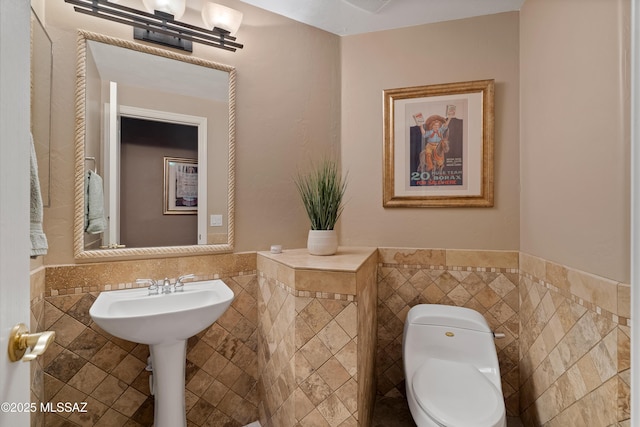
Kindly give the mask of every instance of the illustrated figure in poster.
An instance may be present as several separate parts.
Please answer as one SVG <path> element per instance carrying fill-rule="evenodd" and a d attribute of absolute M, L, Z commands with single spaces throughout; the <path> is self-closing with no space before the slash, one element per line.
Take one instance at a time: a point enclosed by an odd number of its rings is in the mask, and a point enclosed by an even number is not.
<path fill-rule="evenodd" d="M 445 155 L 449 150 L 448 131 L 448 127 L 451 117 L 446 118 L 438 115 L 433 115 L 428 118 L 424 124 L 419 126 L 422 136 L 422 140 L 418 170 L 420 172 L 428 172 L 433 173 L 434 170 L 442 171 L 444 166 Z"/>
<path fill-rule="evenodd" d="M 447 105 L 445 115 L 432 114 L 425 119 L 421 112 L 413 115 L 416 125 L 410 128 L 410 186 L 456 186 L 463 185 L 463 120 L 456 118 L 456 105 Z"/>

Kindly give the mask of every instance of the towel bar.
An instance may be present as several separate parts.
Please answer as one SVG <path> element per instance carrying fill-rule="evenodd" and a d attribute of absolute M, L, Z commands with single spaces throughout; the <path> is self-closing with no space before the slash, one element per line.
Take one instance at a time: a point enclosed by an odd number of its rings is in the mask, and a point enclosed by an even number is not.
<path fill-rule="evenodd" d="M 96 158 L 94 157 L 85 157 L 84 161 L 92 161 L 94 163 L 93 172 L 96 173 L 97 173 L 97 169 Z"/>

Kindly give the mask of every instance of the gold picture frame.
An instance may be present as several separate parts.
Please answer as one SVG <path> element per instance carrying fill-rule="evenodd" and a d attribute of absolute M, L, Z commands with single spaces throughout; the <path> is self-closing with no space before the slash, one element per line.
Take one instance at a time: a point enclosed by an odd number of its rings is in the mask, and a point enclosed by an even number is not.
<path fill-rule="evenodd" d="M 171 157 L 164 157 L 164 179 L 163 204 L 164 208 L 163 213 L 166 215 L 197 215 L 198 207 L 198 161 L 194 159 Z"/>
<path fill-rule="evenodd" d="M 494 203 L 493 161 L 494 147 L 494 79 L 384 90 L 384 150 L 383 207 L 492 207 Z"/>

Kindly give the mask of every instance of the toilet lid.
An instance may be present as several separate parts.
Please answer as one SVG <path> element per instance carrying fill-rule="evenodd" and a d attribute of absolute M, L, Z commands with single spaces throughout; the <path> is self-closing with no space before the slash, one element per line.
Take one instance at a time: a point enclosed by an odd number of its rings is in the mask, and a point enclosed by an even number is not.
<path fill-rule="evenodd" d="M 502 395 L 487 377 L 470 364 L 430 358 L 416 371 L 412 379 L 412 385 L 417 401 L 422 409 L 434 420 L 446 426 L 455 427 L 492 427 L 500 421 L 504 414 L 504 404 Z"/>

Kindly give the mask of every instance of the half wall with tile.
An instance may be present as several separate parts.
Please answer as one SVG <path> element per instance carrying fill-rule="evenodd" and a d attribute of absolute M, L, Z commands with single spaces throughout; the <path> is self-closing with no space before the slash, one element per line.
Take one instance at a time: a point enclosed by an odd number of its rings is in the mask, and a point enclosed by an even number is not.
<path fill-rule="evenodd" d="M 495 331 L 506 334 L 496 342 L 508 415 L 520 416 L 525 426 L 630 426 L 630 286 L 516 251 L 386 248 L 355 248 L 345 267 L 337 257 L 314 257 L 314 265 L 305 261 L 304 250 L 285 251 L 282 255 L 247 253 L 65 266 L 47 266 L 31 271 L 31 331 L 55 330 L 57 338 L 45 355 L 31 364 L 33 402 L 87 401 L 89 410 L 86 414 L 36 413 L 31 417 L 31 426 L 152 426 L 153 400 L 148 386 L 147 347 L 117 339 L 102 331 L 90 320 L 88 309 L 99 292 L 132 287 L 137 277 L 173 277 L 192 272 L 200 279 L 222 278 L 237 295 L 230 309 L 212 326 L 188 342 L 186 390 L 189 426 L 222 425 L 240 427 L 259 419 L 263 426 L 284 427 L 299 425 L 343 426 L 368 425 L 375 393 L 379 396 L 404 397 L 405 387 L 402 360 L 402 334 L 407 310 L 418 303 L 434 303 L 466 306 L 481 312 Z M 281 255 L 291 256 L 284 263 Z"/>
<path fill-rule="evenodd" d="M 520 253 L 520 322 L 521 326 L 520 345 L 520 394 L 521 418 L 525 426 L 630 426 L 630 286 L 560 265 L 544 259 Z"/>
<path fill-rule="evenodd" d="M 380 248 L 378 270 L 378 338 L 376 367 L 378 396 L 405 397 L 405 386 L 402 359 L 402 334 L 406 313 L 414 304 L 433 303 L 465 306 L 481 312 L 495 331 L 505 333 L 506 338 L 495 340 L 502 376 L 502 384 L 508 415 L 520 417 L 525 426 L 630 426 L 630 286 L 577 270 L 520 252 Z"/>
<path fill-rule="evenodd" d="M 290 250 L 276 255 L 264 252 L 259 252 L 257 264 L 259 287 L 258 299 L 259 321 L 258 357 L 260 394 L 264 399 L 260 403 L 260 422 L 267 427 L 320 426 L 333 427 L 370 426 L 375 396 L 374 374 L 376 323 L 375 319 L 377 250 L 373 248 L 341 248 L 336 255 L 328 257 L 310 256 L 306 250 Z"/>
<path fill-rule="evenodd" d="M 44 310 L 45 280 L 46 268 L 41 266 L 31 271 L 30 276 L 30 326 L 29 328 L 31 332 L 41 332 L 45 331 L 44 324 Z M 30 378 L 31 402 L 36 404 L 38 408 L 44 400 L 45 385 L 44 382 L 43 357 L 39 357 L 30 363 Z M 31 426 L 39 426 L 43 425 L 44 415 L 41 411 L 31 413 Z"/>
<path fill-rule="evenodd" d="M 186 368 L 186 395 L 187 421 L 190 426 L 221 425 L 242 426 L 258 419 L 257 366 L 257 327 L 255 253 L 220 255 L 69 266 L 50 267 L 46 268 L 46 285 L 42 302 L 32 302 L 32 310 L 40 328 L 56 331 L 56 338 L 33 372 L 32 389 L 34 397 L 45 402 L 87 402 L 86 413 L 48 413 L 32 417 L 32 426 L 153 426 L 154 399 L 150 392 L 147 367 L 148 347 L 113 337 L 98 327 L 89 317 L 89 309 L 99 292 L 135 287 L 135 278 L 175 277 L 187 273 L 194 273 L 200 281 L 219 277 L 235 292 L 235 298 L 231 306 L 217 322 L 188 341 Z M 32 283 L 40 281 L 32 273 Z"/>
<path fill-rule="evenodd" d="M 518 251 L 476 251 L 433 249 L 380 248 L 378 270 L 378 338 L 376 368 L 377 378 L 377 394 L 389 397 L 406 397 L 402 355 L 402 344 L 404 323 L 408 310 L 415 305 L 424 303 L 454 305 L 471 308 L 481 313 L 494 331 L 504 333 L 506 338 L 495 340 L 502 378 L 502 385 L 508 416 L 519 416 L 518 390 L 519 386 L 518 352 L 519 328 L 518 308 L 519 304 L 518 285 Z"/>

